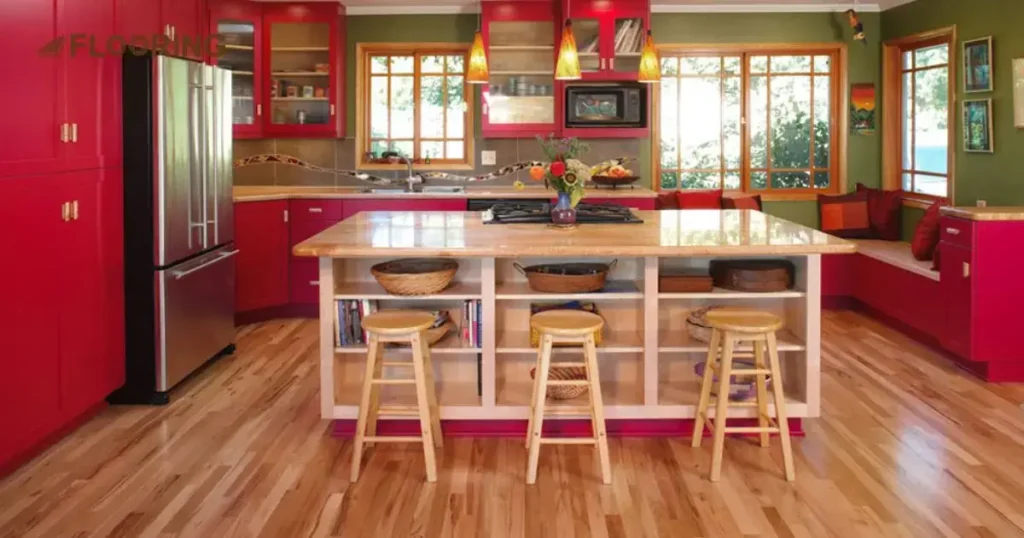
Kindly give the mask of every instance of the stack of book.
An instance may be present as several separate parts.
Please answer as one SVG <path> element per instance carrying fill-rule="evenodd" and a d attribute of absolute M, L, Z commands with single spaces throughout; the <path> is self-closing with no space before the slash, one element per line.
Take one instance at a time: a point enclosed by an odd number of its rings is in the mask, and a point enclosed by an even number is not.
<path fill-rule="evenodd" d="M 335 347 L 363 345 L 367 344 L 367 336 L 361 325 L 361 320 L 368 315 L 379 310 L 377 301 L 363 299 L 365 300 L 342 300 L 336 301 L 335 326 Z"/>
<path fill-rule="evenodd" d="M 614 53 L 629 53 L 640 52 L 645 33 L 642 19 L 619 19 L 616 22 L 614 49 Z M 579 49 L 580 53 L 596 53 L 598 49 L 600 38 L 600 33 L 585 41 Z"/>
<path fill-rule="evenodd" d="M 463 302 L 462 315 L 462 339 L 472 347 L 481 347 L 482 343 L 482 302 L 479 300 L 467 300 Z"/>

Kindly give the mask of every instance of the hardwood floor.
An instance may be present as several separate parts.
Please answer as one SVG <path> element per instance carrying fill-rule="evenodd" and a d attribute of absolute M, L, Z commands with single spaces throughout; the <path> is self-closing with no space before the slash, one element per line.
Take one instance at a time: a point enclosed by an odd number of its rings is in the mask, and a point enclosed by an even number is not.
<path fill-rule="evenodd" d="M 537 486 L 525 486 L 526 453 L 522 439 L 447 439 L 439 456 L 438 483 L 426 484 L 420 446 L 379 445 L 371 449 L 358 484 L 347 481 L 351 442 L 331 438 L 329 424 L 318 418 L 316 322 L 291 319 L 242 327 L 236 353 L 191 379 L 171 405 L 163 408 L 111 408 L 0 483 L 0 537 L 168 536 L 369 537 L 423 536 L 514 537 L 824 536 L 983 537 L 1024 535 L 1024 386 L 988 386 L 962 373 L 941 357 L 865 316 L 852 312 L 827 312 L 823 324 L 823 418 L 806 421 L 807 438 L 794 440 L 798 480 L 784 482 L 778 448 L 763 450 L 746 440 L 727 440 L 722 483 L 707 482 L 711 448 L 690 449 L 688 439 L 612 439 L 610 444 L 614 484 L 601 486 L 592 447 L 545 446 Z"/>

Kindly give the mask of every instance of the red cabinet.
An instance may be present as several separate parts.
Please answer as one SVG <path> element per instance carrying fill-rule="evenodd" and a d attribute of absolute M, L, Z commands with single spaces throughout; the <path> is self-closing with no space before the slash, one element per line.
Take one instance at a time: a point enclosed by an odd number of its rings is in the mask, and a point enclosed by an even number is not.
<path fill-rule="evenodd" d="M 649 26 L 650 14 L 646 0 L 563 0 L 562 11 L 563 18 L 571 18 L 579 55 L 583 80 L 620 81 L 636 81 L 638 76 L 640 55 L 644 37 Z"/>
<path fill-rule="evenodd" d="M 258 138 L 263 136 L 264 87 L 263 81 L 263 46 L 262 7 L 257 3 L 246 1 L 231 1 L 212 4 L 210 10 L 210 32 L 219 36 L 219 44 L 223 52 L 220 57 L 212 57 L 210 62 L 232 71 L 233 133 L 235 139 Z"/>
<path fill-rule="evenodd" d="M 5 307 L 0 310 L 0 326 L 4 327 L 4 353 L 0 360 L 0 446 L 0 467 L 39 444 L 43 439 L 100 403 L 124 381 L 124 331 L 121 205 L 121 169 L 107 169 L 0 179 L 0 214 L 25 233 L 0 234 L 0 247 L 6 252 L 23 252 L 16 262 L 0 265 L 0 289 Z M 39 243 L 41 236 L 61 247 L 59 255 L 41 254 Z"/>
<path fill-rule="evenodd" d="M 465 211 L 467 206 L 465 199 L 433 199 L 421 200 L 399 199 L 345 199 L 343 218 L 346 219 L 360 212 L 373 211 Z"/>
<path fill-rule="evenodd" d="M 308 4 L 274 3 L 263 6 L 262 73 L 257 73 L 256 84 L 263 84 L 260 93 L 263 99 L 263 134 L 269 137 L 344 137 L 344 34 L 344 8 L 336 3 Z"/>
<path fill-rule="evenodd" d="M 161 0 L 117 0 L 116 5 L 117 33 L 123 37 L 144 36 L 149 40 L 155 35 L 164 35 L 167 29 L 162 24 L 162 17 Z"/>
<path fill-rule="evenodd" d="M 967 248 L 944 242 L 941 247 L 940 270 L 940 285 L 945 304 L 945 323 L 940 335 L 940 341 L 943 347 L 968 360 L 973 360 L 972 340 L 974 317 L 972 296 L 971 259 L 971 251 Z"/>
<path fill-rule="evenodd" d="M 235 204 L 235 235 L 236 247 L 239 251 L 236 264 L 236 312 L 245 312 L 287 304 L 289 300 L 288 266 L 289 262 L 289 244 L 288 201 L 239 202 Z"/>
<path fill-rule="evenodd" d="M 161 0 L 161 27 L 164 31 L 169 33 L 177 55 L 199 60 L 203 59 L 202 51 L 205 46 L 205 26 L 201 23 L 205 14 L 205 3 L 198 0 Z"/>
<path fill-rule="evenodd" d="M 65 170 L 84 170 L 116 165 L 120 160 L 120 155 L 107 154 L 117 148 L 104 145 L 110 142 L 105 138 L 104 133 L 116 134 L 120 132 L 121 126 L 117 121 L 120 102 L 114 108 L 111 95 L 119 95 L 120 81 L 120 57 L 94 54 L 86 41 L 91 40 L 104 52 L 109 38 L 114 32 L 114 7 L 111 1 L 71 0 L 62 3 L 63 9 L 58 15 L 59 27 L 64 28 L 66 34 L 83 33 L 82 48 L 77 48 L 73 38 L 69 45 L 65 65 L 65 87 L 64 91 L 65 109 L 64 120 L 68 126 L 67 141 L 64 145 L 65 153 Z M 115 162 L 105 162 L 105 157 L 113 158 Z"/>

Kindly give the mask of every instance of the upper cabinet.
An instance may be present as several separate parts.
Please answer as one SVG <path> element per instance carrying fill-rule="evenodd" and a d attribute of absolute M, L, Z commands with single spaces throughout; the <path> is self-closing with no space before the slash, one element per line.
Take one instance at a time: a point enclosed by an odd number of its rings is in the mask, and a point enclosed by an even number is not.
<path fill-rule="evenodd" d="M 196 60 L 203 60 L 203 53 L 206 45 L 207 35 L 205 23 L 206 5 L 205 0 L 161 0 L 161 32 L 169 37 L 174 44 L 173 50 L 179 56 Z"/>
<path fill-rule="evenodd" d="M 562 17 L 571 19 L 578 50 L 583 80 L 614 81 L 636 81 L 644 37 L 649 26 L 650 16 L 646 0 L 563 0 Z"/>
<path fill-rule="evenodd" d="M 549 1 L 503 1 L 499 2 L 482 2 L 482 16 L 483 40 L 488 53 L 489 83 L 482 91 L 482 134 L 491 138 L 543 135 L 556 132 L 561 112 L 561 102 L 559 87 L 554 80 L 555 58 L 560 29 L 556 3 Z"/>
<path fill-rule="evenodd" d="M 262 72 L 262 9 L 259 4 L 248 2 L 226 2 L 211 6 L 210 13 L 211 32 L 217 35 L 221 55 L 212 57 L 212 62 L 221 67 L 232 71 L 232 113 L 234 138 L 258 138 L 262 135 L 263 109 L 263 86 L 258 79 Z"/>
<path fill-rule="evenodd" d="M 332 3 L 319 4 L 269 4 L 263 7 L 263 77 L 258 79 L 266 96 L 263 111 L 264 135 L 278 137 L 339 137 L 344 135 L 343 77 L 344 57 L 342 33 L 344 8 Z"/>

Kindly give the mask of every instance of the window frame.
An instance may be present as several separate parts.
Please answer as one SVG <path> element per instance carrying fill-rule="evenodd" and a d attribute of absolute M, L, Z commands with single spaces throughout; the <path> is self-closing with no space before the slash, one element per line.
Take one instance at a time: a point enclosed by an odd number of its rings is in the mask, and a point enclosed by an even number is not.
<path fill-rule="evenodd" d="M 704 44 L 663 44 L 658 47 L 660 57 L 725 56 L 740 56 L 741 112 L 740 138 L 742 142 L 741 149 L 740 189 L 730 189 L 725 192 L 759 195 L 765 200 L 777 201 L 786 200 L 815 200 L 818 194 L 836 194 L 846 192 L 847 178 L 847 136 L 849 121 L 849 103 L 846 43 L 824 43 L 764 44 L 736 44 L 726 45 Z M 828 75 L 831 81 L 830 104 L 830 143 L 829 170 L 831 175 L 829 188 L 771 189 L 769 176 L 767 189 L 750 189 L 751 176 L 749 114 L 750 108 L 750 84 L 749 57 L 754 56 L 790 56 L 794 55 L 830 56 L 832 64 Z M 652 88 L 652 134 L 651 155 L 652 183 L 655 190 L 662 191 L 661 179 L 660 146 L 653 142 L 661 139 L 660 84 Z M 813 149 L 809 169 L 814 170 Z"/>
<path fill-rule="evenodd" d="M 413 156 L 416 169 L 425 171 L 438 170 L 474 170 L 475 110 L 475 86 L 466 82 L 463 71 L 463 97 L 466 109 L 464 117 L 464 135 L 463 140 L 465 155 L 464 160 L 432 159 L 428 165 L 414 159 L 422 139 L 420 135 L 420 110 L 418 101 L 422 77 L 420 61 L 421 56 L 461 54 L 464 58 L 464 66 L 468 66 L 469 44 L 453 43 L 412 43 L 356 43 L 356 120 L 355 147 L 357 168 L 369 170 L 403 170 L 407 168 L 406 163 L 392 164 L 366 162 L 365 155 L 371 146 L 370 119 L 371 108 L 368 103 L 372 78 L 370 57 L 380 55 L 406 55 L 414 57 L 413 70 L 414 95 L 417 99 L 414 115 L 413 138 Z"/>
<path fill-rule="evenodd" d="M 948 110 L 947 193 L 945 197 L 906 191 L 903 198 L 904 205 L 921 208 L 926 208 L 939 200 L 954 204 L 957 129 L 961 128 L 957 113 L 960 101 L 957 91 L 958 65 L 959 58 L 955 25 L 886 41 L 883 46 L 883 185 L 886 190 L 901 190 L 903 169 L 903 105 L 904 101 L 902 56 L 904 52 L 945 43 L 949 47 L 948 70 Z"/>

